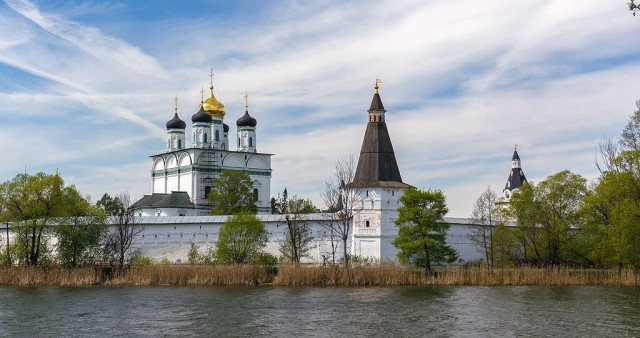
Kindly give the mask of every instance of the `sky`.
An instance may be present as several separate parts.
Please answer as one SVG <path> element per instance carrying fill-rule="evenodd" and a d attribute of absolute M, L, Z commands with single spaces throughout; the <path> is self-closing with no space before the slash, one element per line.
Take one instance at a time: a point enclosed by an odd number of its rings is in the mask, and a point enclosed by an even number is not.
<path fill-rule="evenodd" d="M 474 0 L 264 1 L 45 1 L 5 0 L 0 5 L 0 135 L 1 152 L 0 181 L 10 180 L 19 173 L 60 173 L 64 180 L 95 201 L 105 193 L 129 192 L 133 201 L 151 192 L 151 155 L 166 151 L 166 123 L 174 114 L 174 96 L 178 97 L 178 114 L 188 125 L 199 104 L 201 88 L 209 86 L 209 71 L 213 67 L 216 98 L 226 105 L 225 123 L 231 125 L 230 138 L 236 133 L 235 120 L 244 114 L 244 92 L 248 92 L 250 114 L 257 119 L 257 151 L 272 154 L 272 196 L 287 187 L 289 194 L 307 198 L 322 206 L 320 194 L 338 159 L 358 158 L 376 77 L 381 79 L 380 94 L 387 112 L 386 119 L 403 181 L 420 189 L 443 189 L 452 217 L 469 217 L 474 201 L 488 187 L 501 194 L 509 174 L 514 147 L 517 143 L 524 173 L 534 183 L 562 170 L 570 170 L 593 181 L 599 175 L 595 163 L 601 141 L 618 138 L 640 98 L 640 17 L 630 15 L 625 0 L 583 0 L 579 6 L 567 0 L 493 0 L 480 3 Z"/>

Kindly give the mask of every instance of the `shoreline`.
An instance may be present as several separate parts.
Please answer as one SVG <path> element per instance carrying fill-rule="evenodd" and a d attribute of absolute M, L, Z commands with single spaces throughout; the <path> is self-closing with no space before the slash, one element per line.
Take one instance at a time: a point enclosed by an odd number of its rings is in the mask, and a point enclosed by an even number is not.
<path fill-rule="evenodd" d="M 224 266 L 202 265 L 153 265 L 128 267 L 120 274 L 117 267 L 106 266 L 95 266 L 70 269 L 58 268 L 0 267 L 0 286 L 317 286 L 321 287 L 336 286 L 523 286 L 640 286 L 640 272 L 632 269 L 573 269 L 565 267 L 554 267 L 544 268 L 522 267 L 505 269 L 481 267 L 457 267 L 437 268 L 432 275 L 425 276 L 423 270 L 412 269 L 390 264 L 345 267 L 312 267 L 281 264 L 276 271 L 273 267 L 245 265 Z"/>

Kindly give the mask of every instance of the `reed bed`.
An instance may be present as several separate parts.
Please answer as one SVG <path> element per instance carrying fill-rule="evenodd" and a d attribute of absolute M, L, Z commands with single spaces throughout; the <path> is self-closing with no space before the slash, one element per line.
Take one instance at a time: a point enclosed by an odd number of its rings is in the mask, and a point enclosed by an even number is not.
<path fill-rule="evenodd" d="M 220 266 L 202 265 L 160 265 L 133 266 L 120 273 L 113 267 L 87 267 L 72 269 L 55 268 L 39 269 L 24 267 L 0 267 L 0 285 L 17 285 L 24 286 L 47 285 L 70 286 L 105 285 L 119 285 L 146 286 L 159 285 L 204 286 L 213 285 L 226 286 L 237 285 L 320 286 L 395 286 L 412 285 L 419 286 L 442 285 L 473 285 L 484 286 L 517 285 L 565 286 L 571 285 L 640 286 L 640 272 L 629 269 L 618 270 L 576 269 L 564 267 L 537 268 L 533 267 L 523 267 L 504 269 L 495 268 L 491 270 L 485 267 L 456 267 L 436 269 L 433 274 L 426 275 L 423 270 L 405 268 L 394 264 L 383 264 L 367 266 L 333 267 L 306 266 L 290 264 L 280 264 L 277 274 L 265 267 L 246 265 Z"/>

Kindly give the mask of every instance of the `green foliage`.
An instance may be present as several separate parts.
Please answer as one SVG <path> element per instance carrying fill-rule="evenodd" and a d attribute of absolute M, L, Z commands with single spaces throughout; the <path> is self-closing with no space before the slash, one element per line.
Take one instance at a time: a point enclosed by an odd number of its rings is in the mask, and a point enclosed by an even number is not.
<path fill-rule="evenodd" d="M 112 197 L 106 193 L 96 202 L 96 206 L 104 211 L 110 216 L 116 216 L 121 213 L 123 208 L 122 204 L 117 197 Z"/>
<path fill-rule="evenodd" d="M 586 180 L 581 176 L 565 170 L 549 176 L 537 185 L 527 183 L 520 187 L 512 196 L 509 204 L 510 212 L 516 218 L 523 242 L 524 260 L 531 264 L 538 265 L 569 263 L 576 263 L 576 254 L 573 250 L 577 232 L 572 230 L 582 227 L 583 219 L 580 212 L 582 200 L 587 192 Z"/>
<path fill-rule="evenodd" d="M 597 184 L 590 195 L 586 197 L 583 211 L 587 222 L 586 233 L 586 240 L 589 246 L 588 256 L 597 267 L 640 267 L 640 216 L 640 190 L 636 180 L 632 174 L 628 172 L 607 171 L 602 174 Z"/>
<path fill-rule="evenodd" d="M 406 190 L 404 194 L 400 199 L 402 206 L 398 208 L 399 218 L 394 222 L 399 228 L 399 233 L 393 243 L 399 250 L 398 258 L 401 263 L 407 265 L 423 267 L 426 273 L 430 273 L 432 264 L 451 263 L 457 261 L 457 254 L 455 250 L 446 244 L 446 235 L 449 225 L 442 219 L 448 211 L 443 191 L 421 190 L 412 188 Z"/>
<path fill-rule="evenodd" d="M 199 252 L 199 250 L 197 246 L 194 242 L 190 242 L 190 249 L 187 256 L 189 264 L 196 264 L 201 262 L 202 261 L 202 257 Z"/>
<path fill-rule="evenodd" d="M 145 257 L 140 249 L 135 249 L 137 250 L 134 250 L 130 257 L 128 261 L 130 265 L 135 266 L 144 266 L 153 264 L 154 262 L 153 258 L 146 256 Z M 167 262 L 168 264 L 168 259 L 164 258 Z"/>
<path fill-rule="evenodd" d="M 48 175 L 41 172 L 34 175 L 18 174 L 15 178 L 0 185 L 0 200 L 3 207 L 0 221 L 9 221 L 14 222 L 13 229 L 16 236 L 15 242 L 21 247 L 20 251 L 21 255 L 20 259 L 25 265 L 37 266 L 40 256 L 45 252 L 44 245 L 46 234 L 51 219 L 65 216 L 65 206 L 66 194 L 77 193 L 73 187 L 64 188 L 64 182 L 58 174 Z"/>
<path fill-rule="evenodd" d="M 101 258 L 100 252 L 101 242 L 109 228 L 106 222 L 107 216 L 105 212 L 98 207 L 92 205 L 76 192 L 67 195 L 68 200 L 64 203 L 67 209 L 64 217 L 59 218 L 54 230 L 58 239 L 57 250 L 58 248 L 58 258 L 61 264 L 66 267 L 75 267 L 81 264 L 92 263 Z"/>
<path fill-rule="evenodd" d="M 376 258 L 372 257 L 356 255 L 352 254 L 348 254 L 348 258 L 347 258 L 349 262 L 352 266 L 359 267 L 372 266 L 380 264 L 380 260 Z M 344 257 L 338 260 L 340 264 L 344 264 Z"/>
<path fill-rule="evenodd" d="M 216 251 L 216 261 L 222 264 L 246 264 L 250 262 L 260 255 L 268 240 L 269 235 L 263 224 L 255 215 L 245 212 L 231 216 L 224 224 L 220 230 Z"/>
<path fill-rule="evenodd" d="M 263 267 L 268 271 L 266 272 L 273 274 L 277 274 L 278 262 L 278 258 L 270 253 L 262 252 L 257 257 L 252 260 L 251 264 Z"/>
<path fill-rule="evenodd" d="M 247 173 L 241 171 L 223 170 L 219 177 L 213 179 L 213 185 L 211 191 L 208 196 L 209 201 L 213 202 L 215 206 L 210 212 L 214 215 L 233 215 L 242 212 L 256 214 L 257 210 L 256 200 L 252 192 L 253 186 L 250 177 Z"/>

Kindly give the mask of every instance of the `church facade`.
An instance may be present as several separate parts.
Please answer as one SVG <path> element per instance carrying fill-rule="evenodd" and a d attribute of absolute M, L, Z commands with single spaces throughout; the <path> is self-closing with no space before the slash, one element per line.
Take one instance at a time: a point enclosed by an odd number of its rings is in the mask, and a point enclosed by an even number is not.
<path fill-rule="evenodd" d="M 256 199 L 259 212 L 264 213 L 270 212 L 271 154 L 257 152 L 257 120 L 249 114 L 247 95 L 245 93 L 245 112 L 236 122 L 237 136 L 231 137 L 237 150 L 230 150 L 229 127 L 224 121 L 226 113 L 225 106 L 214 97 L 212 74 L 211 75 L 210 93 L 206 100 L 202 99 L 196 113 L 191 116 L 191 138 L 187 144 L 186 123 L 179 117 L 177 99 L 173 118 L 166 123 L 167 133 L 167 147 L 165 152 L 151 156 L 151 195 L 146 195 L 132 206 L 138 211 L 138 216 L 185 216 L 208 215 L 213 205 L 207 198 L 213 186 L 213 180 L 224 170 L 242 171 L 249 175 L 253 186 L 252 191 Z"/>

